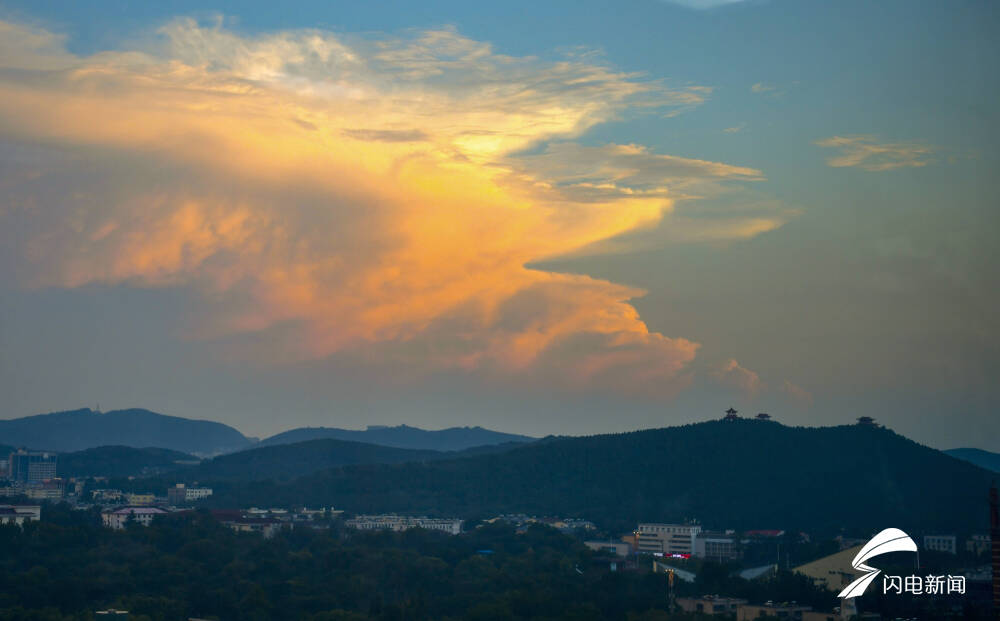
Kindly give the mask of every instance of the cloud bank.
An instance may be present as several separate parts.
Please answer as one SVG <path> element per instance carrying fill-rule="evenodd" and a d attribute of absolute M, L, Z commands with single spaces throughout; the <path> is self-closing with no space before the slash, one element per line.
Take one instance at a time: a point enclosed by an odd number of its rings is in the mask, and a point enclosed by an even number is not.
<path fill-rule="evenodd" d="M 658 223 L 684 192 L 762 180 L 762 172 L 748 167 L 655 154 L 641 145 L 584 146 L 573 141 L 599 123 L 645 111 L 682 111 L 700 103 L 709 91 L 699 86 L 674 87 L 573 56 L 556 60 L 506 56 L 451 29 L 356 38 L 307 29 L 250 37 L 181 18 L 162 27 L 157 40 L 137 49 L 76 57 L 55 34 L 14 24 L 0 24 L 0 183 L 8 200 L 0 209 L 0 240 L 11 258 L 8 267 L 25 286 L 76 287 L 98 284 L 190 288 L 205 305 L 189 335 L 208 340 L 267 334 L 282 345 L 274 360 L 320 358 L 343 352 L 435 368 L 543 379 L 551 384 L 669 395 L 687 386 L 698 343 L 650 331 L 629 302 L 643 291 L 602 280 L 530 269 L 524 266 Z M 709 238 L 741 238 L 755 233 L 726 220 Z"/>

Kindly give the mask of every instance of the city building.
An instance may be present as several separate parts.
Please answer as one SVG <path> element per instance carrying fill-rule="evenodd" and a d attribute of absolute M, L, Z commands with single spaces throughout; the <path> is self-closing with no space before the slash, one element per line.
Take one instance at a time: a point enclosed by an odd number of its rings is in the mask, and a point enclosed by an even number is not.
<path fill-rule="evenodd" d="M 978 556 L 990 552 L 991 548 L 991 538 L 989 535 L 977 534 L 973 534 L 966 542 L 966 551 Z"/>
<path fill-rule="evenodd" d="M 123 493 L 119 490 L 115 489 L 95 489 L 91 491 L 91 497 L 94 502 L 99 504 L 112 503 L 119 503 L 123 497 Z"/>
<path fill-rule="evenodd" d="M 733 532 L 714 532 L 704 531 L 696 534 L 693 556 L 719 562 L 742 559 L 742 547 L 739 540 Z"/>
<path fill-rule="evenodd" d="M 64 494 L 64 482 L 60 479 L 49 479 L 44 481 L 35 483 L 30 483 L 23 488 L 23 493 L 29 498 L 36 500 L 58 500 L 63 498 Z"/>
<path fill-rule="evenodd" d="M 923 539 L 923 549 L 953 554 L 957 554 L 957 539 L 955 535 L 925 535 Z"/>
<path fill-rule="evenodd" d="M 167 489 L 167 495 L 168 503 L 172 505 L 182 505 L 206 498 L 212 495 L 212 489 L 199 487 L 187 487 L 182 483 L 177 483 L 174 487 Z"/>
<path fill-rule="evenodd" d="M 125 620 L 129 619 L 129 611 L 113 609 L 109 609 L 94 612 L 96 617 L 101 620 L 108 619 L 121 620 Z"/>
<path fill-rule="evenodd" d="M 55 478 L 57 474 L 57 457 L 55 453 L 41 452 L 35 452 L 19 449 L 8 456 L 8 476 L 11 480 L 23 483 L 41 482 L 45 480 Z"/>
<path fill-rule="evenodd" d="M 669 555 L 673 554 L 692 555 L 694 552 L 696 536 L 703 530 L 700 525 L 665 524 L 661 523 L 639 523 L 637 531 L 637 545 L 639 553 Z"/>
<path fill-rule="evenodd" d="M 148 493 L 137 494 L 135 493 L 130 493 L 125 496 L 128 505 L 135 506 L 152 506 L 156 501 L 154 494 Z"/>
<path fill-rule="evenodd" d="M 360 530 L 383 530 L 402 531 L 414 528 L 420 528 L 439 531 L 454 535 L 460 534 L 464 521 L 460 519 L 449 519 L 387 515 L 360 515 L 346 521 L 346 526 Z"/>
<path fill-rule="evenodd" d="M 632 547 L 629 543 L 620 541 L 600 540 L 592 540 L 583 542 L 589 549 L 600 552 L 604 552 L 622 557 L 626 557 L 630 555 L 632 551 Z"/>
<path fill-rule="evenodd" d="M 699 598 L 690 598 L 682 597 L 676 599 L 677 606 L 683 611 L 687 613 L 698 613 L 706 615 L 721 615 L 732 616 L 736 614 L 739 607 L 747 603 L 747 600 L 743 599 L 727 597 L 721 597 L 717 595 L 707 595 Z"/>
<path fill-rule="evenodd" d="M 40 520 L 40 511 L 41 507 L 38 505 L 0 505 L 0 524 L 15 524 L 20 526 L 27 522 Z"/>
<path fill-rule="evenodd" d="M 145 526 L 149 526 L 154 518 L 159 515 L 164 515 L 169 513 L 163 509 L 157 507 L 141 506 L 129 506 L 111 510 L 102 511 L 102 521 L 104 526 L 115 529 L 123 529 L 130 520 Z"/>

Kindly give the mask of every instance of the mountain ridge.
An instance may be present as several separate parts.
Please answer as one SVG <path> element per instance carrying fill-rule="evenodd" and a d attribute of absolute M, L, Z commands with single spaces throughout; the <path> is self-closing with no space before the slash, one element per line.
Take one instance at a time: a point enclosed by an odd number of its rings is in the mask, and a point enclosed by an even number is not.
<path fill-rule="evenodd" d="M 75 410 L 48 413 L 0 421 L 0 443 L 58 452 L 73 452 L 103 446 L 118 445 L 136 448 L 156 447 L 201 456 L 208 456 L 242 449 L 254 445 L 253 441 L 234 428 L 219 422 L 186 418 L 161 414 L 140 408 L 109 411 L 105 413 L 84 408 Z"/>
<path fill-rule="evenodd" d="M 944 453 L 956 458 L 978 466 L 996 473 L 1000 473 L 1000 453 L 993 452 L 981 449 L 967 447 L 944 450 Z"/>
<path fill-rule="evenodd" d="M 325 438 L 379 445 L 388 447 L 419 450 L 458 451 L 481 446 L 502 444 L 514 442 L 527 443 L 535 441 L 533 437 L 490 430 L 479 426 L 452 427 L 438 430 L 429 430 L 402 424 L 397 426 L 379 425 L 369 425 L 365 430 L 356 430 L 331 427 L 301 427 L 281 432 L 261 441 L 258 446 L 271 446 Z"/>
<path fill-rule="evenodd" d="M 773 422 L 743 420 L 731 422 L 714 421 L 660 429 L 572 438 L 556 438 L 515 447 L 501 453 L 417 463 L 344 466 L 302 477 L 286 484 L 259 482 L 237 486 L 212 501 L 240 505 L 260 502 L 330 504 L 356 512 L 395 512 L 475 518 L 513 512 L 584 517 L 619 529 L 642 521 L 672 522 L 695 518 L 723 528 L 775 528 L 869 533 L 873 529 L 895 526 L 911 532 L 983 530 L 987 516 L 986 493 L 994 474 L 882 428 L 853 425 L 821 428 L 789 427 Z"/>

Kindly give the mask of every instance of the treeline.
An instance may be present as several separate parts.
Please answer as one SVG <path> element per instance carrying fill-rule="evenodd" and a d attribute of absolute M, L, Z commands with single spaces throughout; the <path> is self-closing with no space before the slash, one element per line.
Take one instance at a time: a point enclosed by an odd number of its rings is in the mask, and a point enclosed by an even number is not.
<path fill-rule="evenodd" d="M 357 533 L 332 524 L 330 530 L 289 529 L 270 539 L 233 532 L 202 511 L 157 518 L 151 527 L 131 526 L 120 532 L 99 527 L 97 512 L 70 511 L 66 505 L 46 506 L 42 522 L 0 528 L 0 620 L 42 620 L 91 619 L 94 611 L 109 607 L 128 609 L 137 620 L 218 619 L 345 621 L 360 619 L 402 620 L 589 619 L 649 620 L 687 617 L 666 614 L 667 585 L 665 575 L 642 571 L 609 571 L 609 563 L 575 540 L 539 525 L 520 535 L 505 525 L 490 525 L 459 536 L 424 531 Z M 832 597 L 800 577 L 784 574 L 770 582 L 754 583 L 732 578 L 726 567 L 703 566 L 697 585 L 678 582 L 678 594 L 729 593 L 755 599 L 795 600 L 826 608 L 833 605 Z"/>

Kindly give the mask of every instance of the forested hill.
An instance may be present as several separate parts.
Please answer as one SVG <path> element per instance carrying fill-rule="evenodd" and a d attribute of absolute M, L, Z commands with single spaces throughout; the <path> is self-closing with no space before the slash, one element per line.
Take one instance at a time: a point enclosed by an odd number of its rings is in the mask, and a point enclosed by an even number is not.
<path fill-rule="evenodd" d="M 293 429 L 263 440 L 259 445 L 267 446 L 300 442 L 310 440 L 327 438 L 401 448 L 443 451 L 461 451 L 469 448 L 517 442 L 532 442 L 536 438 L 494 431 L 480 427 L 455 427 L 438 430 L 426 430 L 406 425 L 392 426 L 377 426 L 373 425 L 364 430 L 354 430 L 325 427 L 308 427 Z"/>
<path fill-rule="evenodd" d="M 514 512 L 587 517 L 609 527 L 631 527 L 638 521 L 700 520 L 708 527 L 745 529 L 758 528 L 802 529 L 810 532 L 851 530 L 865 533 L 892 526 L 911 532 L 980 532 L 987 527 L 987 491 L 993 474 L 878 427 L 847 426 L 824 428 L 799 428 L 753 420 L 714 422 L 620 434 L 546 440 L 500 453 L 450 460 L 408 464 L 350 466 L 303 477 L 287 485 L 260 483 L 237 486 L 213 499 L 213 503 L 240 506 L 264 503 L 332 504 L 353 512 L 390 511 L 472 517 Z"/>
<path fill-rule="evenodd" d="M 194 456 L 168 449 L 154 448 L 136 448 L 121 446 L 103 446 L 76 452 L 60 454 L 58 458 L 58 475 L 63 477 L 97 476 L 114 477 L 145 476 L 190 467 L 191 463 L 199 461 Z"/>
<path fill-rule="evenodd" d="M 213 455 L 243 449 L 254 443 L 234 428 L 217 422 L 169 416 L 142 409 L 117 410 L 103 413 L 85 409 L 0 420 L 0 443 L 42 450 L 69 452 L 102 446 L 117 445 L 139 448 L 156 447 L 202 456 Z"/>
<path fill-rule="evenodd" d="M 244 481 L 264 479 L 287 480 L 339 466 L 359 464 L 391 464 L 446 459 L 458 456 L 502 452 L 516 445 L 502 445 L 478 447 L 459 452 L 446 452 L 427 450 L 413 450 L 331 439 L 318 439 L 298 443 L 254 448 L 244 451 L 220 456 L 203 462 L 197 467 L 176 473 L 184 480 L 199 481 Z"/>

